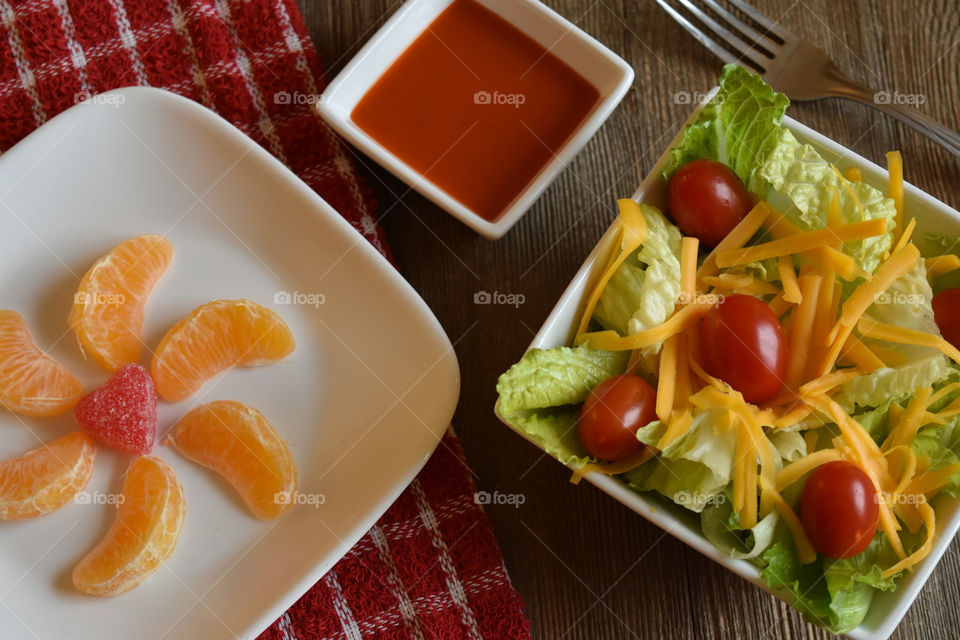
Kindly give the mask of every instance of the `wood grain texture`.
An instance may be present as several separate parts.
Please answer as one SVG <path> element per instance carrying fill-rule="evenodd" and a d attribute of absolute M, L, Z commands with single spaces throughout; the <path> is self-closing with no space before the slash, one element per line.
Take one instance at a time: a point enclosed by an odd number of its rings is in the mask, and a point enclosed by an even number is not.
<path fill-rule="evenodd" d="M 511 233 L 495 244 L 484 240 L 362 156 L 356 157 L 374 189 L 399 268 L 434 310 L 456 346 L 462 370 L 463 394 L 454 422 L 482 490 L 525 494 L 522 507 L 489 507 L 511 577 L 525 599 L 535 638 L 609 640 L 636 638 L 759 639 L 828 638 L 779 601 L 709 561 L 589 485 L 570 486 L 567 471 L 498 423 L 492 412 L 497 377 L 519 357 L 589 251 L 616 214 L 616 198 L 630 195 L 689 114 L 690 106 L 674 101 L 676 91 L 704 92 L 714 85 L 721 64 L 649 0 L 546 0 L 548 4 L 629 61 L 637 72 L 635 84 L 613 116 Z M 881 90 L 923 94 L 922 111 L 960 129 L 960 8 L 955 0 L 904 1 L 757 0 L 754 4 L 770 16 L 824 48 L 851 77 Z M 955 207 L 960 207 L 960 162 L 918 134 L 868 107 L 837 100 L 792 105 L 789 114 L 881 165 L 887 149 L 903 149 L 907 180 Z M 332 77 L 400 4 L 399 0 L 299 0 L 312 34 Z M 897 639 L 960 638 L 960 543 L 954 543 L 895 635 Z M 527 299 L 520 308 L 474 305 L 472 296 L 480 290 L 523 294 Z"/>

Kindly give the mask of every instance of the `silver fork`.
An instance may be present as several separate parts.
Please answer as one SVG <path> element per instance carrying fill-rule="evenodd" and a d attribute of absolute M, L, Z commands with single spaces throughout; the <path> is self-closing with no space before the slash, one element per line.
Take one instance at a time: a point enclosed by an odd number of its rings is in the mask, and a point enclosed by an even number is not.
<path fill-rule="evenodd" d="M 714 12 L 713 17 L 689 0 L 676 0 L 707 29 L 698 27 L 665 0 L 656 0 L 658 4 L 703 45 L 725 62 L 734 62 L 760 73 L 766 82 L 795 101 L 814 100 L 829 97 L 838 97 L 853 100 L 879 109 L 928 136 L 955 155 L 960 156 L 960 135 L 898 100 L 896 93 L 879 92 L 847 78 L 823 51 L 808 41 L 785 29 L 743 0 L 726 0 L 756 22 L 764 31 L 759 31 L 713 0 L 698 0 L 701 4 Z"/>

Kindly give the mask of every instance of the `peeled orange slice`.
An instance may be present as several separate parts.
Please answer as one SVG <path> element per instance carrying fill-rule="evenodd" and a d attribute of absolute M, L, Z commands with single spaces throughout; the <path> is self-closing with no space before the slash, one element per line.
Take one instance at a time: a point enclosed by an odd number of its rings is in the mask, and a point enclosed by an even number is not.
<path fill-rule="evenodd" d="M 16 311 L 0 310 L 0 404 L 15 412 L 30 416 L 53 416 L 69 410 L 83 394 L 82 386 L 69 370 L 39 349 L 35 344 L 24 319 Z"/>
<path fill-rule="evenodd" d="M 139 457 L 128 468 L 121 493 L 116 520 L 105 537 L 73 570 L 73 582 L 77 589 L 90 595 L 103 596 L 117 595 L 135 588 L 160 567 L 173 551 L 177 542 L 185 514 L 185 504 L 181 485 L 168 465 L 157 457 Z"/>
<path fill-rule="evenodd" d="M 80 432 L 74 432 L 17 458 L 0 462 L 0 520 L 13 520 L 33 518 L 50 513 L 64 506 L 86 487 L 92 474 L 96 450 L 94 443 L 90 437 Z"/>
<path fill-rule="evenodd" d="M 228 301 L 214 301 L 201 306 L 169 330 L 154 353 L 151 369 L 155 385 L 160 396 L 169 401 L 176 402 L 191 396 L 208 380 L 224 370 L 237 366 L 258 366 L 280 361 L 295 349 L 295 339 L 289 328 L 276 313 L 250 300 Z"/>
<path fill-rule="evenodd" d="M 219 473 L 234 486 L 255 516 L 262 519 L 271 519 L 282 515 L 292 506 L 297 488 L 297 467 L 286 445 L 262 413 L 251 407 L 235 401 L 218 401 L 201 406 L 185 415 L 177 424 L 168 443 L 186 457 Z"/>
<path fill-rule="evenodd" d="M 97 261 L 81 280 L 68 321 L 69 325 L 74 331 L 84 352 L 111 372 L 126 364 L 139 362 L 142 345 L 141 337 L 145 304 L 154 287 L 172 262 L 174 252 L 172 244 L 164 237 L 157 235 L 144 235 L 123 242 Z"/>

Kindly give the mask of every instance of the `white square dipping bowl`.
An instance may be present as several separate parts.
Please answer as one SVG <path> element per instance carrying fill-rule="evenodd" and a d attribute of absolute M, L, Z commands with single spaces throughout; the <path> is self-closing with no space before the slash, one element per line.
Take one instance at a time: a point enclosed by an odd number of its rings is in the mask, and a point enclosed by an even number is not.
<path fill-rule="evenodd" d="M 861 625 L 844 635 L 852 640 L 887 640 L 916 598 L 960 528 L 960 500 L 942 494 L 932 501 L 937 517 L 937 530 L 933 547 L 928 556 L 901 579 L 895 592 L 876 592 L 869 611 Z M 585 479 L 665 531 L 736 574 L 768 591 L 756 566 L 745 560 L 732 559 L 707 540 L 702 533 L 699 520 L 690 512 L 653 492 L 637 493 L 617 478 L 590 472 Z M 607 231 L 587 258 L 532 341 L 529 348 L 551 348 L 572 343 L 588 292 L 605 267 L 607 257 L 613 249 L 615 223 Z M 811 144 L 825 158 L 840 168 L 859 167 L 866 182 L 886 192 L 889 177 L 886 170 L 812 129 L 786 116 L 782 122 L 800 141 Z M 905 182 L 904 206 L 917 220 L 915 238 L 927 233 L 960 235 L 960 212 L 910 184 Z M 637 201 L 666 209 L 666 188 L 661 176 L 670 155 L 666 150 L 632 197 Z M 512 425 L 499 414 L 499 402 L 494 412 L 502 422 L 539 448 L 544 449 L 539 443 Z M 715 88 L 705 96 L 704 104 L 719 89 Z M 678 143 L 683 129 L 666 149 Z M 704 103 L 690 117 L 691 122 Z"/>
<path fill-rule="evenodd" d="M 318 110 L 331 127 L 357 148 L 429 199 L 487 238 L 498 239 L 513 226 L 596 132 L 622 99 L 633 82 L 634 72 L 628 64 L 599 42 L 537 0 L 476 0 L 495 13 L 545 48 L 596 87 L 600 95 L 598 102 L 548 163 L 522 191 L 495 221 L 487 220 L 438 187 L 387 149 L 353 122 L 351 116 L 355 107 L 383 74 L 454 0 L 408 0 L 384 25 L 330 84 L 319 100 Z"/>

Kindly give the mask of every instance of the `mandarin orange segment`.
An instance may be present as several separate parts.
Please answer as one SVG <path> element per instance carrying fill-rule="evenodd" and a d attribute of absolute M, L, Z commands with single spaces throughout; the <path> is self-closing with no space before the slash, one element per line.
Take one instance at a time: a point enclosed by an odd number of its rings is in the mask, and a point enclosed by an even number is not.
<path fill-rule="evenodd" d="M 169 330 L 154 353 L 151 370 L 158 393 L 166 400 L 176 402 L 191 396 L 208 380 L 223 371 L 236 366 L 260 366 L 278 361 L 292 353 L 295 347 L 294 336 L 283 320 L 274 312 L 250 300 L 212 301 L 201 306 Z"/>
<path fill-rule="evenodd" d="M 292 506 L 297 488 L 297 467 L 285 443 L 263 414 L 251 407 L 235 401 L 217 401 L 199 407 L 188 413 L 178 422 L 168 443 L 189 459 L 216 471 L 234 486 L 255 516 L 262 519 L 272 519 L 280 516 Z"/>
<path fill-rule="evenodd" d="M 173 245 L 165 238 L 158 235 L 144 235 L 123 242 L 97 261 L 82 279 L 67 322 L 74 331 L 84 352 L 111 372 L 123 365 L 140 362 L 144 310 L 148 297 L 173 260 Z"/>
<path fill-rule="evenodd" d="M 172 553 L 176 545 L 185 515 L 185 504 L 182 488 L 173 471 L 165 462 L 155 457 L 138 457 L 128 468 L 122 488 L 116 519 L 106 536 L 75 568 L 72 576 L 75 587 L 85 593 L 97 596 L 111 596 L 126 592 L 136 587 L 159 568 Z"/>
<path fill-rule="evenodd" d="M 20 414 L 41 417 L 56 415 L 69 410 L 83 394 L 82 386 L 69 370 L 39 349 L 34 342 L 26 323 L 21 315 L 12 310 L 0 310 L 0 404 Z"/>
<path fill-rule="evenodd" d="M 86 487 L 91 477 L 96 450 L 93 440 L 84 433 L 74 432 L 30 452 L 18 458 L 0 461 L 0 520 L 18 520 L 38 517 L 52 512 L 64 506 Z"/>

